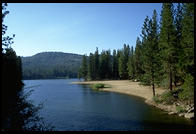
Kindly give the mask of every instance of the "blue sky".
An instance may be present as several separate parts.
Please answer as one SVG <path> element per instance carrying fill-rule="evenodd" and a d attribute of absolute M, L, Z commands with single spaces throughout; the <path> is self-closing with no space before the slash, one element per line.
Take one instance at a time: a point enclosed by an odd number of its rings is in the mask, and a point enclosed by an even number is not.
<path fill-rule="evenodd" d="M 110 49 L 121 49 L 124 43 L 135 47 L 135 44 L 137 36 L 140 36 L 141 30 L 144 20 L 147 15 L 151 17 L 154 9 L 156 9 L 158 13 L 158 18 L 160 18 L 161 6 L 163 5 L 160 3 L 57 3 L 9 3 L 7 8 L 10 12 L 5 19 L 5 23 L 8 27 L 7 35 L 15 34 L 14 42 L 15 42 L 12 46 L 16 52 L 20 56 L 31 56 L 37 53 L 42 52 L 46 52 L 52 51 L 72 53 L 81 54 L 85 54 L 89 55 L 90 52 L 94 52 L 98 46 L 99 51 Z"/>

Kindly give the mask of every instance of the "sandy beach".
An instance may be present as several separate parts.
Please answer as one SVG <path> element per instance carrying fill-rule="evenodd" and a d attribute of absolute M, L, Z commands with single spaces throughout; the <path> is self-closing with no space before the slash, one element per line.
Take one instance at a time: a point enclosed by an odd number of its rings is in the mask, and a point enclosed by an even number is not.
<path fill-rule="evenodd" d="M 143 98 L 145 102 L 146 103 L 167 112 L 169 114 L 177 114 L 176 106 L 175 104 L 169 105 L 163 104 L 159 104 L 155 103 L 152 99 L 153 99 L 153 94 L 152 87 L 148 86 L 145 86 L 138 83 L 140 82 L 135 82 L 128 80 L 109 80 L 105 81 L 92 81 L 76 82 L 72 82 L 72 84 L 88 84 L 86 85 L 92 84 L 96 84 L 98 83 L 105 84 L 106 88 L 102 88 L 98 90 L 100 90 L 114 92 L 120 93 L 137 96 Z M 155 94 L 162 94 L 167 89 L 159 88 L 155 87 Z"/>
<path fill-rule="evenodd" d="M 144 86 L 139 84 L 139 82 L 134 82 L 127 80 L 110 80 L 106 81 L 92 81 L 78 82 L 74 82 L 71 84 L 92 84 L 101 83 L 106 85 L 107 86 L 109 87 L 105 88 L 99 89 L 105 91 L 109 91 L 121 93 L 132 95 L 136 96 L 141 97 L 147 100 L 151 100 L 153 96 L 152 88 L 149 86 Z M 155 90 L 156 94 L 160 94 L 164 92 L 166 90 L 164 90 L 160 88 L 156 88 Z"/>

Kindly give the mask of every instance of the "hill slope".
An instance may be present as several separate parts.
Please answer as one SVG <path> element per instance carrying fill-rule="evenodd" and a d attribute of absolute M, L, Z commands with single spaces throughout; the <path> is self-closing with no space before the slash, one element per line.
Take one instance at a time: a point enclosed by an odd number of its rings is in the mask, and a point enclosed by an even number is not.
<path fill-rule="evenodd" d="M 63 77 L 67 77 L 72 78 L 77 77 L 77 73 L 82 60 L 82 55 L 68 53 L 58 52 L 43 52 L 32 56 L 26 57 L 21 57 L 22 61 L 23 77 L 23 79 L 46 79 Z"/>

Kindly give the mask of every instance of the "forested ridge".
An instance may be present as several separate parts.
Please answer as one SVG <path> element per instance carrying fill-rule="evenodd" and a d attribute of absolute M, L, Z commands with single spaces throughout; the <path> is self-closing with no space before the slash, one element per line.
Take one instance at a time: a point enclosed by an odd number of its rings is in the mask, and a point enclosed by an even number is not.
<path fill-rule="evenodd" d="M 89 56 L 83 54 L 82 63 L 78 73 L 78 77 L 87 80 L 96 80 L 127 79 L 135 81 L 140 81 L 140 83 L 151 86 L 153 93 L 155 101 L 160 102 L 164 99 L 169 103 L 173 103 L 176 99 L 178 100 L 187 101 L 188 104 L 193 103 L 194 97 L 194 3 L 179 3 L 175 6 L 171 3 L 163 3 L 162 8 L 161 15 L 159 17 L 156 10 L 152 10 L 152 17 L 146 16 L 144 20 L 141 32 L 140 37 L 137 38 L 136 44 L 134 48 L 128 44 L 124 44 L 122 49 L 115 50 L 115 48 L 112 53 L 111 50 L 103 50 L 100 54 L 97 47 L 95 52 L 90 54 Z M 159 98 L 161 96 L 156 96 L 156 87 L 160 86 L 169 89 L 169 91 Z M 157 17 L 161 18 L 159 23 Z"/>
<path fill-rule="evenodd" d="M 82 57 L 82 55 L 74 54 L 70 53 L 56 52 L 41 52 L 43 53 L 39 53 L 32 56 L 27 57 L 23 57 L 21 58 L 22 62 L 23 75 L 23 79 L 41 79 L 60 78 L 66 78 L 64 77 L 71 78 L 76 78 L 77 76 L 77 72 L 81 63 Z"/>

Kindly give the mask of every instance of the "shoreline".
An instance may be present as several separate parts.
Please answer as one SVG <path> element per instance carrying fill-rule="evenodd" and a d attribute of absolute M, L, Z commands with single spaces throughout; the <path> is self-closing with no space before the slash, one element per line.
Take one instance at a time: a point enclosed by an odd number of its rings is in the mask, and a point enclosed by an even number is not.
<path fill-rule="evenodd" d="M 72 82 L 72 84 L 75 84 L 88 85 L 101 83 L 99 84 L 104 84 L 108 87 L 101 88 L 98 90 L 105 91 L 120 93 L 125 94 L 133 96 L 136 96 L 144 99 L 144 102 L 149 105 L 156 107 L 166 112 L 171 115 L 172 114 L 174 114 L 180 116 L 184 116 L 184 117 L 189 119 L 192 118 L 192 114 L 194 117 L 194 113 L 187 113 L 188 115 L 180 113 L 178 113 L 176 109 L 176 105 L 174 104 L 170 105 L 162 104 L 158 104 L 156 103 L 152 100 L 153 96 L 152 88 L 150 86 L 146 86 L 138 84 L 141 82 L 135 82 L 128 80 L 106 80 L 102 81 L 88 81 L 76 82 Z M 163 93 L 167 89 L 159 88 L 155 87 L 155 94 L 159 94 L 159 95 Z"/>

